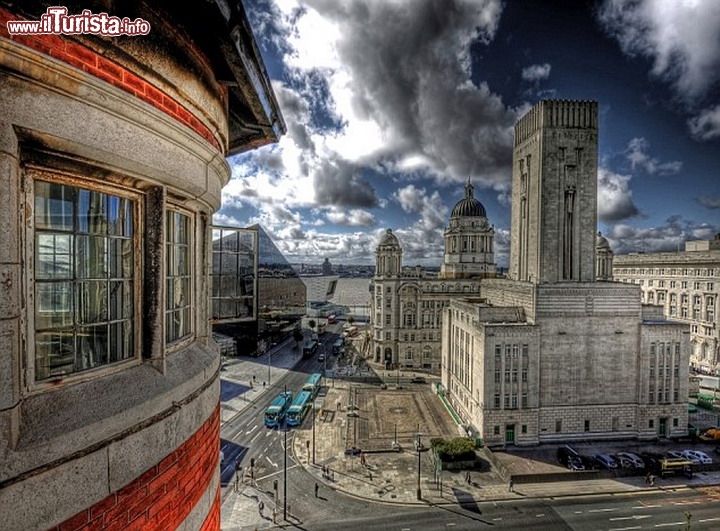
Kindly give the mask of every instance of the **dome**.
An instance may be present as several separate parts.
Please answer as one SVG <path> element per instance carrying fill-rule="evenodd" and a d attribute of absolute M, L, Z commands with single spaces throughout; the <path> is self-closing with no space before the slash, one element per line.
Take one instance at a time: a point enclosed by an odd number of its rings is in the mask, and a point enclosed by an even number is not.
<path fill-rule="evenodd" d="M 399 239 L 393 234 L 392 230 L 388 228 L 382 236 L 378 245 L 378 250 L 389 250 L 389 248 L 396 249 L 400 249 Z"/>
<path fill-rule="evenodd" d="M 457 202 L 452 211 L 451 217 L 486 217 L 486 212 L 484 207 L 478 200 L 473 197 L 473 187 L 469 182 L 465 187 L 465 197 L 461 200 Z"/>
<path fill-rule="evenodd" d="M 601 249 L 605 249 L 610 250 L 610 245 L 608 241 L 605 237 L 602 236 L 601 232 L 598 231 L 596 241 L 596 249 L 600 250 Z"/>

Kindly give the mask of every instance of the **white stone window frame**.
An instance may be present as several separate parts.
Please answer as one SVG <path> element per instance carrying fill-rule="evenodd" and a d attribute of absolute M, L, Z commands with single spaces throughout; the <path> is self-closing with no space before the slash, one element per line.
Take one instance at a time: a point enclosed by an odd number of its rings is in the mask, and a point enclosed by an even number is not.
<path fill-rule="evenodd" d="M 141 338 L 143 308 L 142 293 L 143 280 L 142 239 L 144 231 L 144 194 L 137 190 L 116 184 L 99 181 L 90 177 L 80 176 L 45 167 L 29 164 L 24 171 L 24 199 L 26 206 L 24 240 L 25 295 L 27 302 L 25 310 L 26 323 L 25 332 L 27 343 L 25 363 L 27 368 L 24 380 L 25 392 L 38 392 L 57 387 L 60 382 L 64 385 L 77 383 L 116 373 L 142 363 L 142 336 Z M 36 380 L 36 322 L 35 317 L 36 295 L 36 277 L 37 267 L 35 255 L 35 238 L 36 234 L 35 213 L 35 184 L 38 181 L 67 186 L 77 189 L 103 193 L 131 200 L 134 204 L 133 221 L 133 253 L 132 298 L 133 302 L 132 333 L 133 355 L 126 359 L 82 370 L 53 375 L 40 380 Z M 77 327 L 77 323 L 73 321 L 73 327 Z M 73 230 L 73 236 L 78 231 Z"/>
<path fill-rule="evenodd" d="M 195 233 L 197 224 L 195 214 L 190 211 L 172 203 L 167 203 L 164 217 L 166 232 L 164 240 L 164 271 L 163 278 L 164 282 L 163 329 L 167 353 L 181 349 L 196 339 L 196 333 L 195 311 L 196 301 L 195 283 L 197 278 L 195 268 L 196 244 Z M 186 334 L 172 339 L 168 339 L 168 321 L 171 313 L 177 311 L 180 307 L 169 308 L 171 294 L 168 286 L 170 278 L 168 267 L 168 262 L 171 258 L 168 251 L 171 246 L 178 242 L 171 242 L 167 229 L 168 216 L 172 214 L 179 214 L 188 218 L 189 226 L 187 232 L 188 240 L 187 244 L 188 250 L 187 264 L 188 270 L 187 278 L 189 282 L 189 301 L 184 307 L 188 309 L 189 315 L 188 319 L 189 325 L 189 330 Z"/>

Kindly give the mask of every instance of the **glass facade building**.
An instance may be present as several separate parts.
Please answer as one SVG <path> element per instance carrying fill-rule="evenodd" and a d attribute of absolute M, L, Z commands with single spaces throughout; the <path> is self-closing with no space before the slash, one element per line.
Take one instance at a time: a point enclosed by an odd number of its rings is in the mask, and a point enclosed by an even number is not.
<path fill-rule="evenodd" d="M 306 305 L 306 288 L 298 274 L 288 262 L 263 228 L 257 225 L 246 228 L 213 227 L 212 316 L 214 332 L 233 337 L 236 342 L 237 353 L 241 355 L 261 355 L 264 349 L 289 337 L 300 324 Z"/>

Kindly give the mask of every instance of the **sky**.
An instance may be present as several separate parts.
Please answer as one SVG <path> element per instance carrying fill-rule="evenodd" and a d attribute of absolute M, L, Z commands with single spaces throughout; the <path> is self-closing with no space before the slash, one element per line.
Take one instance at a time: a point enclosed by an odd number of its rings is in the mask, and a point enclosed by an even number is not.
<path fill-rule="evenodd" d="M 720 230 L 720 2 L 713 0 L 574 0 L 548 2 L 513 0 L 243 0 L 288 131 L 279 142 L 229 159 L 233 173 L 213 222 L 229 226 L 262 225 L 290 262 L 372 264 L 379 236 L 389 227 L 398 235 L 404 251 L 404 265 L 441 265 L 444 233 L 453 207 L 463 196 L 468 177 L 495 230 L 496 263 L 505 268 L 509 260 L 511 156 L 514 123 L 541 99 L 597 100 L 599 108 L 598 227 L 617 253 L 679 250 L 686 240 L 709 239 Z"/>

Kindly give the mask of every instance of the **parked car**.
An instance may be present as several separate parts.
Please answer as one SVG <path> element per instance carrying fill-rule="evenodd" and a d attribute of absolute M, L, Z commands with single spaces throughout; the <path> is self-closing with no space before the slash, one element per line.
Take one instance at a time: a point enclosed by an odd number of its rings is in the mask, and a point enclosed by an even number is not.
<path fill-rule="evenodd" d="M 682 459 L 687 459 L 680 450 L 671 450 L 666 452 L 667 457 Z"/>
<path fill-rule="evenodd" d="M 579 455 L 572 447 L 566 445 L 558 448 L 558 461 L 569 469 L 576 471 L 581 470 L 585 470 L 585 467 Z"/>
<path fill-rule="evenodd" d="M 597 454 L 594 456 L 598 464 L 603 468 L 610 469 L 614 469 L 618 468 L 618 464 L 616 460 L 612 456 L 608 454 Z"/>
<path fill-rule="evenodd" d="M 317 360 L 318 362 L 322 362 L 325 361 L 325 355 L 323 354 L 319 354 Z"/>
<path fill-rule="evenodd" d="M 416 376 L 411 379 L 411 383 L 423 384 L 426 383 L 426 379 L 424 377 L 420 376 Z"/>
<path fill-rule="evenodd" d="M 583 455 L 579 455 L 580 459 L 582 463 L 586 470 L 593 470 L 599 468 L 599 466 L 596 460 L 593 456 Z"/>
<path fill-rule="evenodd" d="M 633 453 L 627 452 L 620 452 L 615 455 L 621 460 L 621 465 L 625 468 L 644 468 L 645 465 L 642 459 L 637 455 Z M 623 460 L 627 465 L 623 464 Z"/>
<path fill-rule="evenodd" d="M 684 450 L 680 453 L 687 459 L 695 464 L 712 464 L 712 458 L 705 453 L 701 451 L 693 450 Z"/>

